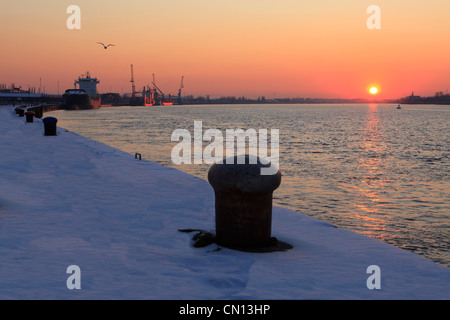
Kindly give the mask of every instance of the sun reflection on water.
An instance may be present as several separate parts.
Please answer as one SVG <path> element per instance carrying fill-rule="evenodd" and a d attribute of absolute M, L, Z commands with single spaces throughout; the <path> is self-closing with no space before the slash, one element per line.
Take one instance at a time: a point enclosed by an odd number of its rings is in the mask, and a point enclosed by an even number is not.
<path fill-rule="evenodd" d="M 386 164 L 384 163 L 383 156 L 386 152 L 387 148 L 382 137 L 380 121 L 377 104 L 370 104 L 369 106 L 367 118 L 361 138 L 361 148 L 363 152 L 358 162 L 359 179 L 355 183 L 355 188 L 359 197 L 353 205 L 355 209 L 353 218 L 361 221 L 364 228 L 363 233 L 370 236 L 383 239 L 386 235 L 386 220 L 384 207 L 389 201 L 380 196 L 384 192 L 387 180 L 384 170 Z"/>

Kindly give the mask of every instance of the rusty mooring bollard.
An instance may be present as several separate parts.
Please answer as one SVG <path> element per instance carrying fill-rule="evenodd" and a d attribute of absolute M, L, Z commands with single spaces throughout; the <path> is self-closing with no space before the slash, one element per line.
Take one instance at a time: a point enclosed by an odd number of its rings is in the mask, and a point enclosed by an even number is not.
<path fill-rule="evenodd" d="M 32 111 L 28 111 L 24 113 L 26 118 L 26 122 L 29 123 L 33 123 L 35 114 L 36 113 Z"/>
<path fill-rule="evenodd" d="M 16 107 L 15 110 L 16 113 L 19 117 L 23 117 L 25 112 L 23 108 L 21 107 Z"/>
<path fill-rule="evenodd" d="M 257 164 L 249 164 L 249 156 L 245 156 L 245 164 L 237 164 L 237 157 L 234 158 L 233 164 L 227 164 L 225 159 L 222 164 L 213 164 L 208 173 L 208 180 L 214 189 L 215 195 L 216 240 L 219 245 L 232 248 L 260 248 L 272 245 L 274 241 L 271 237 L 272 217 L 272 199 L 273 191 L 277 189 L 281 182 L 281 173 L 279 169 L 275 175 L 261 175 L 261 168 L 270 166 L 270 164 L 264 166 L 257 157 Z"/>

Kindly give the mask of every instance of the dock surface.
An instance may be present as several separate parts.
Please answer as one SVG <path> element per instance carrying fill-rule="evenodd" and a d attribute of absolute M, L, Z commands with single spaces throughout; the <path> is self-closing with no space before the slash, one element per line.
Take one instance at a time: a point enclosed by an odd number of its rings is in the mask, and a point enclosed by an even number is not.
<path fill-rule="evenodd" d="M 0 299 L 156 299 L 160 300 L 215 299 L 450 299 L 450 269 L 436 264 L 410 252 L 283 208 L 273 207 L 272 235 L 294 247 L 284 252 L 254 253 L 237 251 L 212 245 L 202 248 L 193 248 L 191 235 L 177 230 L 190 228 L 214 231 L 214 192 L 208 182 L 175 169 L 162 166 L 144 159 L 140 161 L 130 154 L 59 128 L 57 136 L 45 136 L 42 120 L 27 123 L 15 114 L 12 106 L 1 106 L 0 111 L 0 277 Z M 67 268 L 73 265 L 80 267 L 81 290 L 67 288 Z M 371 275 L 366 269 L 374 264 L 380 268 L 381 289 L 369 289 L 366 282 Z"/>

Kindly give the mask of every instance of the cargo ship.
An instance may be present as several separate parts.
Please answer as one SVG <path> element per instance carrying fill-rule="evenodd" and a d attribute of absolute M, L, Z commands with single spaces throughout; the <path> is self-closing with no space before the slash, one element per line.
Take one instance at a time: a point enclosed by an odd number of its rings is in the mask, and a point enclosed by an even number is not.
<path fill-rule="evenodd" d="M 147 105 L 147 100 L 145 105 L 148 106 L 152 105 L 155 106 L 169 106 L 174 105 L 174 99 L 170 98 L 161 98 L 159 99 L 154 101 L 153 104 L 150 104 L 150 100 L 148 104 Z"/>
<path fill-rule="evenodd" d="M 85 76 L 83 75 L 78 78 L 74 83 L 75 88 L 66 90 L 63 96 L 63 102 L 62 109 L 71 110 L 79 110 L 98 109 L 101 104 L 101 97 L 97 95 L 97 89 L 96 87 L 99 82 L 96 78 L 91 78 L 90 74 L 88 71 Z"/>
<path fill-rule="evenodd" d="M 152 98 L 146 96 L 144 100 L 144 105 L 147 106 L 153 106 L 155 102 L 154 101 Z"/>
<path fill-rule="evenodd" d="M 155 105 L 156 100 L 155 98 L 157 94 L 156 94 L 155 90 L 153 90 L 149 88 L 148 87 L 146 91 L 144 87 L 143 93 L 144 99 L 144 106 L 151 106 Z"/>
<path fill-rule="evenodd" d="M 99 109 L 101 101 L 100 97 L 92 98 L 87 94 L 85 90 L 81 89 L 67 89 L 63 95 L 63 104 L 62 108 L 68 110 L 78 110 Z"/>
<path fill-rule="evenodd" d="M 173 105 L 175 101 L 174 100 L 174 99 L 170 97 L 171 98 L 164 98 L 160 100 L 160 104 L 164 106 Z"/>
<path fill-rule="evenodd" d="M 147 106 L 166 106 L 173 105 L 175 101 L 174 100 L 170 94 L 169 98 L 165 97 L 164 94 L 160 94 L 155 90 L 157 89 L 148 89 L 148 90 L 144 92 L 144 105 Z"/>
<path fill-rule="evenodd" d="M 156 106 L 160 105 L 161 106 L 166 106 L 173 105 L 175 101 L 170 93 L 168 99 L 157 85 L 156 85 L 155 81 L 155 77 L 153 74 L 153 81 L 152 83 L 154 88 L 152 89 L 148 88 L 148 89 L 145 93 L 145 105 L 148 106 L 152 105 Z"/>

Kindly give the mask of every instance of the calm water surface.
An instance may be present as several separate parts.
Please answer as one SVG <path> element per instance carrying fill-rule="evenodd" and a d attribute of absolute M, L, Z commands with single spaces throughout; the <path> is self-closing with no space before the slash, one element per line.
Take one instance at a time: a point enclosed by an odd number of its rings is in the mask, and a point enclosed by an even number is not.
<path fill-rule="evenodd" d="M 171 150 L 178 142 L 171 142 L 171 134 L 176 129 L 188 129 L 193 136 L 194 121 L 203 121 L 203 130 L 214 128 L 223 132 L 227 129 L 280 129 L 280 166 L 283 176 L 282 184 L 274 195 L 274 204 L 291 209 L 380 240 L 417 253 L 437 263 L 450 267 L 450 140 L 449 136 L 450 106 L 418 105 L 405 105 L 398 111 L 395 105 L 360 105 L 247 105 L 140 107 L 118 107 L 81 111 L 55 111 L 50 114 L 57 117 L 59 126 L 133 154 L 139 151 L 143 158 L 182 170 L 206 180 L 209 164 L 175 166 L 171 160 Z"/>

